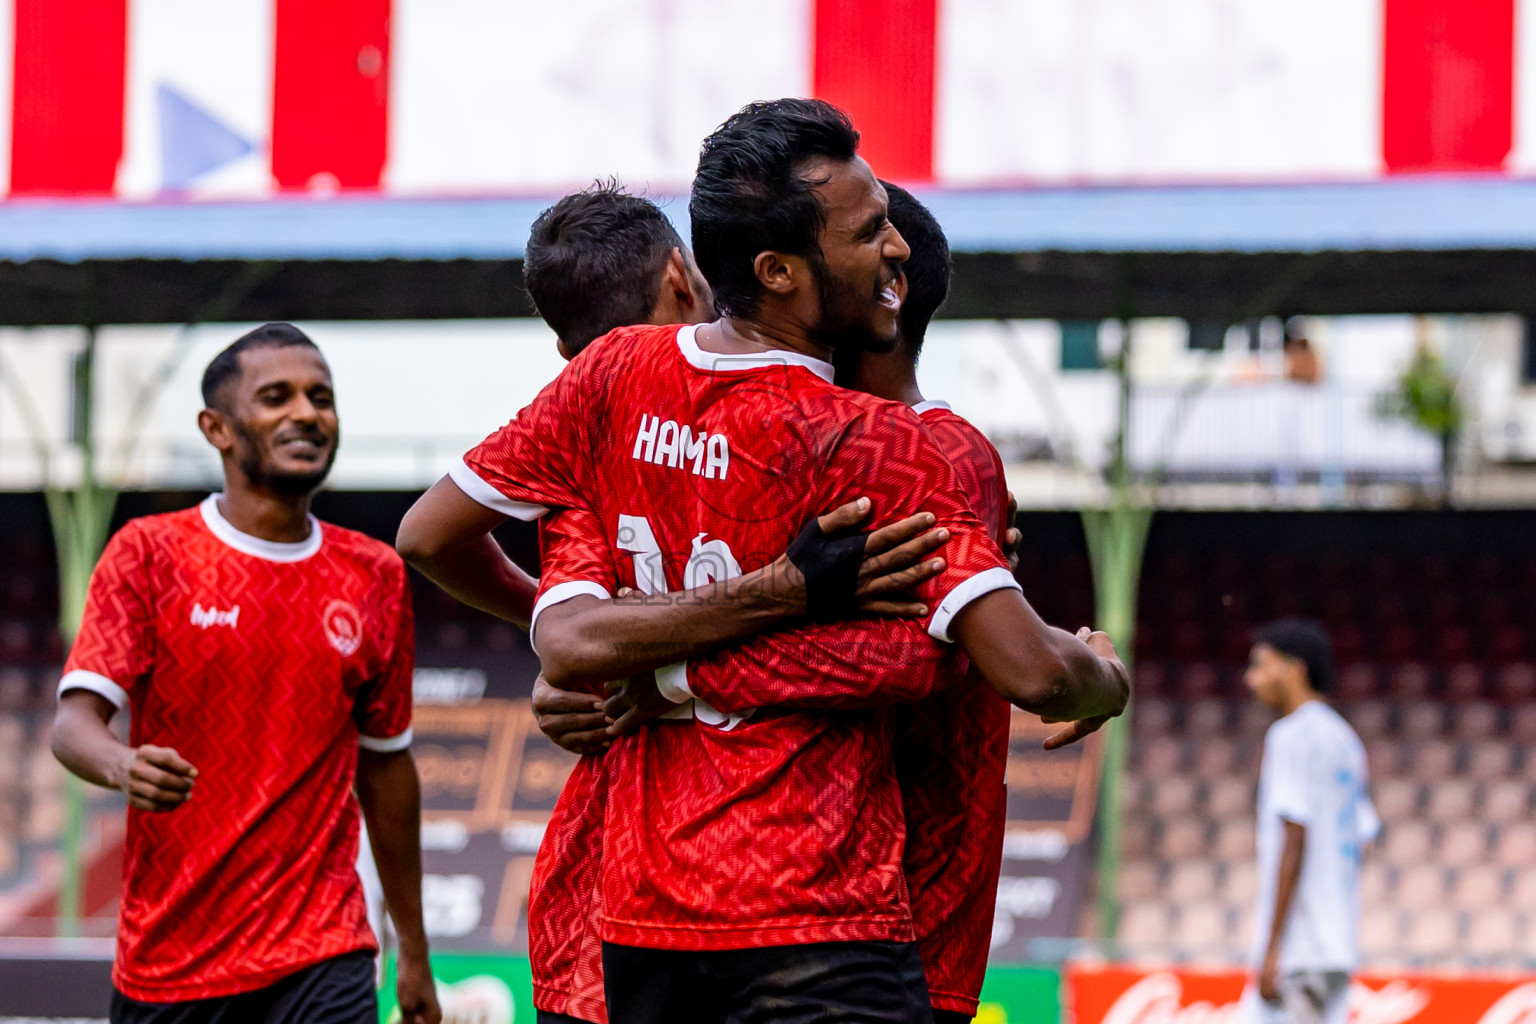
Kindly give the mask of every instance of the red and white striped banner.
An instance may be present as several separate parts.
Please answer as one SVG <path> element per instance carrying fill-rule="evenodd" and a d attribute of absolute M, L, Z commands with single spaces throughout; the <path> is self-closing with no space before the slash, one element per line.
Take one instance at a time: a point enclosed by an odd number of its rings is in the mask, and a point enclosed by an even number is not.
<path fill-rule="evenodd" d="M 283 191 L 381 190 L 393 194 L 546 193 L 612 174 L 634 185 L 671 190 L 687 185 L 701 137 L 747 100 L 817 94 L 848 108 L 865 135 L 865 156 L 886 177 L 948 185 L 1335 180 L 1432 171 L 1526 174 L 1536 167 L 1536 0 L 825 0 L 647 0 L 51 0 L 0 0 L 0 195 L 252 197 Z"/>

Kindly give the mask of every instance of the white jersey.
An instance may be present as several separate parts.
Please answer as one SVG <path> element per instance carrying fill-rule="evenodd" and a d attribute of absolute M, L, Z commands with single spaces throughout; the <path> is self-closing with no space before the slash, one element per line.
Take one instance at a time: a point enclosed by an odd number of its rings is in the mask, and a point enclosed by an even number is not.
<path fill-rule="evenodd" d="M 1283 936 L 1279 963 L 1281 972 L 1354 970 L 1358 960 L 1359 868 L 1362 847 L 1376 836 L 1381 825 L 1367 794 L 1367 766 L 1363 745 L 1353 730 L 1336 711 L 1321 701 L 1310 701 L 1276 722 L 1267 730 L 1258 799 L 1257 841 L 1258 891 L 1254 920 L 1253 964 L 1260 965 L 1268 946 L 1286 820 L 1306 826 L 1304 859 Z"/>

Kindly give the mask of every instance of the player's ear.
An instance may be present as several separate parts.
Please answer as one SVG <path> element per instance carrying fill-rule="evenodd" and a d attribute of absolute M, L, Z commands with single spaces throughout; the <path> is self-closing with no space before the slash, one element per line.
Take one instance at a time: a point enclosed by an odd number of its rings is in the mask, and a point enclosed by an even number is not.
<path fill-rule="evenodd" d="M 801 277 L 808 269 L 801 258 L 772 251 L 765 251 L 758 254 L 753 261 L 755 275 L 765 289 L 779 295 L 791 295 L 799 285 Z"/>
<path fill-rule="evenodd" d="M 690 322 L 689 316 L 700 302 L 695 293 L 681 249 L 673 247 L 663 267 L 661 283 L 657 293 L 657 300 L 652 312 L 651 323 L 668 323 Z"/>
<path fill-rule="evenodd" d="M 213 408 L 205 408 L 198 413 L 198 425 L 208 443 L 222 453 L 231 450 L 234 445 L 234 437 L 227 414 Z"/>

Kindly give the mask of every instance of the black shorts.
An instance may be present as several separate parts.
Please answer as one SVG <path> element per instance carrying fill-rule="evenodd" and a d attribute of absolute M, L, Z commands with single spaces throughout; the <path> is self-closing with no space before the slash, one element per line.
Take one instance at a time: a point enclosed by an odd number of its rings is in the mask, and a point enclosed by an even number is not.
<path fill-rule="evenodd" d="M 608 1013 L 612 1024 L 916 1024 L 931 1024 L 932 1016 L 922 963 L 915 943 L 869 942 L 834 942 L 713 952 L 685 952 L 645 949 L 604 943 L 602 952 Z"/>
<path fill-rule="evenodd" d="M 584 1019 L 543 1010 L 536 1010 L 536 1024 L 592 1024 Z"/>
<path fill-rule="evenodd" d="M 971 1015 L 953 1011 L 934 1009 L 933 1014 L 934 1024 L 969 1024 L 975 1018 Z"/>
<path fill-rule="evenodd" d="M 170 1003 L 156 1003 L 133 1000 L 114 989 L 109 1016 L 110 1024 L 378 1024 L 378 1011 L 374 954 L 366 951 L 357 951 L 314 964 L 261 989 L 225 997 Z"/>

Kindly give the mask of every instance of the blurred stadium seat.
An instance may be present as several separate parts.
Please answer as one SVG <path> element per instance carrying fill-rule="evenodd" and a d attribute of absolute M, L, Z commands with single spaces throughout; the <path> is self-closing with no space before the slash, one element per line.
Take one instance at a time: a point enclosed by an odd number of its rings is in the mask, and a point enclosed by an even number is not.
<path fill-rule="evenodd" d="M 1138 682 L 1154 677 L 1157 693 L 1139 690 L 1133 723 L 1133 773 L 1125 798 L 1143 836 L 1159 840 L 1127 851 L 1121 894 L 1144 908 L 1125 919 L 1127 949 L 1138 944 L 1156 959 L 1203 963 L 1224 945 L 1226 963 L 1242 960 L 1250 940 L 1247 917 L 1254 890 L 1252 818 L 1263 732 L 1272 720 L 1241 686 L 1241 654 L 1223 650 L 1221 636 L 1205 635 L 1226 591 L 1251 623 L 1290 603 L 1333 624 L 1340 669 L 1334 700 L 1368 746 L 1373 798 L 1384 823 L 1383 837 L 1366 855 L 1362 871 L 1362 944 L 1368 964 L 1528 969 L 1536 960 L 1531 930 L 1536 902 L 1536 671 L 1526 661 L 1531 621 L 1515 582 L 1525 570 L 1496 557 L 1403 559 L 1389 552 L 1355 559 L 1329 555 L 1309 579 L 1284 557 L 1245 558 L 1225 551 L 1203 560 L 1175 554 L 1148 560 L 1147 593 L 1158 594 L 1157 609 L 1142 612 L 1156 636 L 1140 651 L 1159 660 L 1138 667 Z M 1247 625 L 1225 631 L 1243 636 Z"/>
<path fill-rule="evenodd" d="M 1327 557 L 1314 564 L 1219 549 L 1199 556 L 1176 552 L 1149 558 L 1143 607 L 1122 830 L 1121 939 L 1126 955 L 1160 961 L 1237 962 L 1246 957 L 1255 889 L 1253 818 L 1259 758 L 1270 715 L 1248 695 L 1241 679 L 1249 626 L 1282 608 L 1326 614 L 1334 626 L 1340 663 L 1336 702 L 1367 744 L 1374 800 L 1386 827 L 1362 868 L 1362 942 L 1367 963 L 1528 969 L 1536 960 L 1536 671 L 1526 661 L 1532 627 L 1517 568 L 1496 558 L 1407 560 L 1397 556 Z M 62 655 L 53 625 L 58 589 L 46 537 L 6 538 L 0 573 L 0 747 L 21 755 L 0 761 L 0 896 L 25 882 L 62 827 L 62 772 L 47 751 L 46 721 Z M 447 651 L 507 651 L 527 644 L 520 633 L 472 611 L 419 580 L 415 593 L 421 643 Z M 1044 555 L 1032 571 L 1070 584 L 1041 590 L 1039 607 L 1052 622 L 1091 621 L 1091 584 L 1082 558 Z M 1415 576 L 1432 576 L 1451 594 L 1428 603 L 1416 597 Z M 121 814 L 117 795 L 92 790 L 96 813 Z"/>

